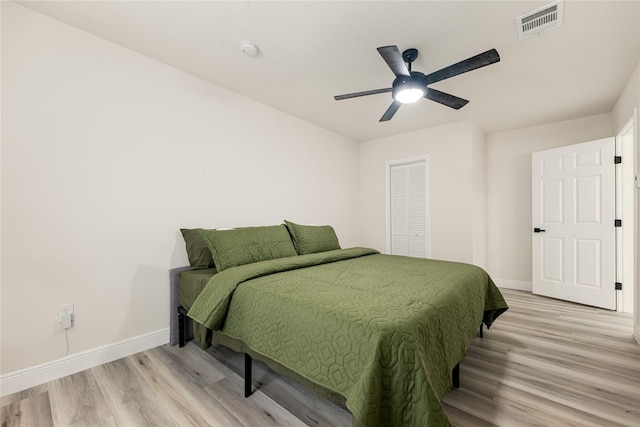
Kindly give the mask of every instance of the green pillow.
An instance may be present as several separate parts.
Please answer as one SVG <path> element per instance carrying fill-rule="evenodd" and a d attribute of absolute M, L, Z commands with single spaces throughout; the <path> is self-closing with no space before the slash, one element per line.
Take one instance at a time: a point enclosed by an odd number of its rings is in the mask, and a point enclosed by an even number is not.
<path fill-rule="evenodd" d="M 251 263 L 297 255 L 296 251 L 285 225 L 278 225 L 274 226 L 249 227 L 221 230 L 201 230 L 200 233 L 206 242 L 213 258 L 216 268 L 219 272 L 232 267 Z"/>
<path fill-rule="evenodd" d="M 334 228 L 328 225 L 319 226 L 307 225 L 299 225 L 286 220 L 284 221 L 293 241 L 298 254 L 301 255 L 326 251 L 341 249 Z"/>
<path fill-rule="evenodd" d="M 214 262 L 211 253 L 207 244 L 200 234 L 200 228 L 195 229 L 180 229 L 186 245 L 186 249 L 190 265 L 191 266 L 197 268 L 209 268 L 214 267 Z"/>

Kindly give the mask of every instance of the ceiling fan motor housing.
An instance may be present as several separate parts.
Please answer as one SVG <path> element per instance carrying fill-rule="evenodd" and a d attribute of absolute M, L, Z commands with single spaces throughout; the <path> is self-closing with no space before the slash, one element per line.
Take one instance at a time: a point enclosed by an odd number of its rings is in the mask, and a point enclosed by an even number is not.
<path fill-rule="evenodd" d="M 413 89 L 419 89 L 424 93 L 422 94 L 426 93 L 427 89 L 425 81 L 425 76 L 422 72 L 412 71 L 410 76 L 402 76 L 404 75 L 397 76 L 392 85 L 392 95 L 394 99 L 397 99 L 397 93 L 404 90 Z"/>

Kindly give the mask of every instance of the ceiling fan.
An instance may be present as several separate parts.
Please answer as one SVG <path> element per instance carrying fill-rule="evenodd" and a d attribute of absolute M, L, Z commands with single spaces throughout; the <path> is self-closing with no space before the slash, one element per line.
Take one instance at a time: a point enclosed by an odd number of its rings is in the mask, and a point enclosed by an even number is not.
<path fill-rule="evenodd" d="M 495 63 L 500 61 L 500 57 L 496 49 L 492 49 L 462 61 L 426 75 L 417 71 L 412 71 L 411 63 L 418 57 L 418 50 L 414 48 L 407 49 L 401 54 L 396 45 L 376 48 L 396 77 L 392 83 L 392 87 L 334 96 L 334 100 L 340 100 L 382 93 L 391 92 L 394 100 L 379 121 L 387 121 L 391 119 L 403 103 L 412 103 L 423 97 L 455 109 L 460 109 L 470 101 L 439 91 L 427 86 L 433 83 Z"/>

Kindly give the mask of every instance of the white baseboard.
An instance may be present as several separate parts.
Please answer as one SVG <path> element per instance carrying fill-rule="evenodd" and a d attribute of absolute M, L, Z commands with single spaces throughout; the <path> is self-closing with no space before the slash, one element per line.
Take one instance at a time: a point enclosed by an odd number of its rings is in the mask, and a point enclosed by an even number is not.
<path fill-rule="evenodd" d="M 636 341 L 640 346 L 640 324 L 636 323 L 635 322 L 634 327 L 633 334 Z"/>
<path fill-rule="evenodd" d="M 494 283 L 500 288 L 512 289 L 517 290 L 532 292 L 532 282 L 512 280 L 508 279 L 500 279 L 494 278 Z"/>
<path fill-rule="evenodd" d="M 12 372 L 0 376 L 0 396 L 5 396 L 17 392 L 103 364 L 143 351 L 165 344 L 169 342 L 169 327 L 160 330 L 74 354 L 46 363 Z"/>

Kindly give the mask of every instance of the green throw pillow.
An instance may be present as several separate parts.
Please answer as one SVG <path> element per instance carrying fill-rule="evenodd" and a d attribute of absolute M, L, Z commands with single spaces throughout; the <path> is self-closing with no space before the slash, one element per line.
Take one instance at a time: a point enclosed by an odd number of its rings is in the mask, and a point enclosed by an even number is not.
<path fill-rule="evenodd" d="M 180 229 L 180 230 L 185 241 L 188 258 L 190 265 L 195 268 L 210 268 L 214 266 L 214 262 L 211 253 L 207 244 L 200 234 L 200 228 L 195 229 Z"/>
<path fill-rule="evenodd" d="M 286 227 L 282 225 L 275 226 L 249 227 L 221 230 L 201 230 L 200 233 L 206 242 L 214 261 L 216 269 L 220 272 L 228 268 L 241 265 L 262 261 L 298 255 L 297 254 Z"/>
<path fill-rule="evenodd" d="M 332 250 L 341 249 L 334 228 L 328 225 L 319 226 L 309 225 L 299 225 L 286 220 L 284 221 L 294 243 L 296 250 L 299 255 L 328 251 Z"/>

